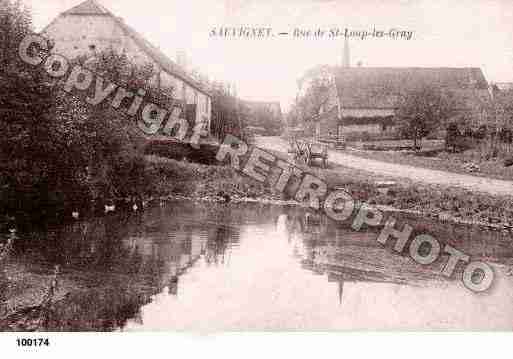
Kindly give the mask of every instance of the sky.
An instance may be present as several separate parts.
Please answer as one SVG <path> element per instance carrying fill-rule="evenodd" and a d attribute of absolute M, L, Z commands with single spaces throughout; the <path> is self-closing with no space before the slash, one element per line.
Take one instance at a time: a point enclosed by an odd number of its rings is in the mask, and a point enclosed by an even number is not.
<path fill-rule="evenodd" d="M 513 0 L 461 0 L 455 1 L 423 0 L 171 0 L 96 0 L 127 23 L 173 59 L 179 50 L 185 50 L 190 57 L 193 65 L 212 78 L 231 82 L 236 85 L 239 96 L 247 100 L 280 101 L 285 111 L 294 99 L 297 91 L 297 81 L 306 70 L 320 64 L 339 65 L 343 59 L 344 37 L 328 38 L 327 33 L 321 38 L 293 38 L 294 29 L 328 31 L 332 28 L 352 31 L 375 30 L 387 33 L 391 30 L 414 31 L 410 40 L 387 37 L 363 39 L 352 37 L 349 42 L 352 66 L 360 62 L 362 66 L 455 67 L 481 67 L 488 82 L 513 82 Z M 60 13 L 82 2 L 82 0 L 24 0 L 32 9 L 36 30 L 40 30 Z M 211 29 L 241 26 L 271 28 L 274 35 L 284 31 L 290 34 L 261 39 L 210 37 Z"/>

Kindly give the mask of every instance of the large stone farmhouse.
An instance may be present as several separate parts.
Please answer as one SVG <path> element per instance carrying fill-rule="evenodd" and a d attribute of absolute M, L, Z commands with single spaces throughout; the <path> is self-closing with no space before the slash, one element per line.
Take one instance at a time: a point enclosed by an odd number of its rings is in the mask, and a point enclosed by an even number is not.
<path fill-rule="evenodd" d="M 368 137 L 377 139 L 392 138 L 397 135 L 394 126 L 394 117 L 399 97 L 415 86 L 422 84 L 432 85 L 451 92 L 455 97 L 455 114 L 467 111 L 480 111 L 480 105 L 490 100 L 489 86 L 480 68 L 427 68 L 413 67 L 409 68 L 371 67 L 329 67 L 325 66 L 310 72 L 310 76 L 319 76 L 324 77 L 329 85 L 324 103 L 321 107 L 319 113 L 313 117 L 313 132 L 318 137 Z M 309 81 L 304 79 L 301 86 L 308 86 Z"/>
<path fill-rule="evenodd" d="M 165 87 L 173 87 L 176 98 L 183 101 L 189 109 L 193 107 L 192 116 L 196 123 L 203 122 L 206 128 L 210 128 L 211 114 L 211 97 L 208 90 L 203 85 L 188 74 L 186 70 L 170 59 L 156 47 L 150 43 L 121 19 L 113 14 L 94 0 L 88 0 L 62 13 L 42 31 L 42 35 L 53 41 L 54 45 L 53 52 L 63 55 L 71 59 L 80 56 L 94 57 L 96 53 L 111 49 L 119 53 L 125 53 L 134 63 L 142 65 L 152 64 L 157 74 L 154 79 L 154 85 Z"/>

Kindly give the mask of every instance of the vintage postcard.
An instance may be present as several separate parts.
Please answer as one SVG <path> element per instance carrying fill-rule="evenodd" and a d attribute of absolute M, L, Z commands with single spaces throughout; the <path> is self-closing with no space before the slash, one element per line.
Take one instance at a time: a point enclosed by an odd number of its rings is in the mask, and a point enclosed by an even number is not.
<path fill-rule="evenodd" d="M 3 332 L 239 332 L 442 331 L 509 331 L 513 330 L 513 11 L 512 1 L 336 0 L 149 0 L 145 2 L 113 0 L 0 0 L 0 327 Z M 17 336 L 18 347 L 50 346 L 47 336 Z"/>

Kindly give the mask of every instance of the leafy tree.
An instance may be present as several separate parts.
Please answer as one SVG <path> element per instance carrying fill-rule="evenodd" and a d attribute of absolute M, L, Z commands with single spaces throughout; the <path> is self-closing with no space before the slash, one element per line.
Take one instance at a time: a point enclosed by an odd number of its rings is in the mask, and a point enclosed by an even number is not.
<path fill-rule="evenodd" d="M 87 184 L 92 198 L 112 198 L 141 197 L 148 187 L 150 181 L 146 176 L 144 154 L 145 138 L 136 126 L 136 119 L 126 114 L 122 109 L 130 107 L 131 99 L 127 100 L 121 104 L 121 108 L 116 109 L 111 106 L 112 95 L 99 105 L 91 106 L 63 94 L 64 102 L 60 115 L 61 123 L 65 124 L 63 130 L 68 132 L 80 162 L 88 166 L 82 165 L 82 177 L 87 178 Z M 156 88 L 153 84 L 152 80 L 156 74 L 151 65 L 139 66 L 133 64 L 125 53 L 120 54 L 111 49 L 96 54 L 93 58 L 77 58 L 76 62 L 81 63 L 96 74 L 134 93 L 141 89 L 146 90 L 145 102 L 151 102 L 169 110 L 174 92 L 174 88 Z"/>
<path fill-rule="evenodd" d="M 227 134 L 230 134 L 242 139 L 246 136 L 243 130 L 247 121 L 248 113 L 248 108 L 230 92 L 229 87 L 221 83 L 217 83 L 213 85 L 212 96 L 212 109 L 211 132 L 217 139 L 222 141 Z"/>
<path fill-rule="evenodd" d="M 313 117 L 319 114 L 321 110 L 321 108 L 327 104 L 329 100 L 329 90 L 330 86 L 326 79 L 319 78 L 315 78 L 310 82 L 305 94 L 299 97 L 297 104 L 298 110 L 300 114 L 301 118 L 303 122 L 307 122 L 311 121 Z"/>
<path fill-rule="evenodd" d="M 300 121 L 298 113 L 297 104 L 293 103 L 288 111 L 285 115 L 285 125 L 289 128 L 293 128 L 299 125 L 301 121 Z"/>
<path fill-rule="evenodd" d="M 332 85 L 332 81 L 331 70 L 325 66 L 321 66 L 310 70 L 303 77 L 298 84 L 300 88 L 300 94 L 296 100 L 296 111 L 302 122 L 305 123 L 311 121 L 313 117 L 319 114 L 322 107 L 328 104 L 330 92 L 329 92 Z"/>
<path fill-rule="evenodd" d="M 12 69 L 12 66 L 21 64 L 18 54 L 18 46 L 21 41 L 33 28 L 31 15 L 29 11 L 20 0 L 0 0 L 0 59 L 1 71 L 5 71 L 8 69 Z"/>
<path fill-rule="evenodd" d="M 445 145 L 461 150 L 472 148 L 478 148 L 482 158 L 496 157 L 501 152 L 510 153 L 510 141 L 513 128 L 513 91 L 509 90 L 499 90 L 496 86 L 492 86 L 492 96 L 475 96 L 472 101 L 467 102 L 467 109 L 450 121 L 459 127 L 462 131 L 462 136 L 454 136 L 448 132 Z"/>
<path fill-rule="evenodd" d="M 444 124 L 454 113 L 454 104 L 452 94 L 432 85 L 421 84 L 417 87 L 407 91 L 406 93 L 399 97 L 396 113 L 396 124 L 400 132 L 406 138 L 413 140 L 415 148 L 420 148 L 421 144 L 421 140 L 442 124 Z"/>
<path fill-rule="evenodd" d="M 3 135 L 0 139 L 0 200 L 2 212 L 22 216 L 28 215 L 33 219 L 38 216 L 57 215 L 62 211 L 87 206 L 92 198 L 113 198 L 140 195 L 149 188 L 142 148 L 144 140 L 136 126 L 134 118 L 127 116 L 123 110 L 111 108 L 111 98 L 96 106 L 87 105 L 84 101 L 65 92 L 40 69 L 27 66 L 18 57 L 18 47 L 21 40 L 32 31 L 30 14 L 24 9 L 19 1 L 0 0 L 0 49 L 0 92 L 0 129 Z M 134 66 L 124 54 L 108 51 L 98 54 L 92 59 L 79 58 L 74 60 L 119 85 L 135 92 L 142 87 L 147 91 L 146 101 L 166 106 L 172 97 L 174 89 L 158 89 L 152 86 L 153 69 L 149 66 Z"/>
<path fill-rule="evenodd" d="M 278 135 L 281 133 L 283 125 L 282 123 L 281 114 L 275 112 L 269 105 L 257 103 L 255 104 L 247 103 L 242 104 L 247 107 L 247 119 L 246 126 L 260 127 L 264 129 L 266 134 L 273 135 Z"/>
<path fill-rule="evenodd" d="M 60 180 L 58 173 L 62 173 L 63 165 L 63 153 L 66 153 L 61 140 L 53 131 L 55 123 L 55 92 L 53 88 L 46 86 L 46 79 L 42 74 L 25 66 L 17 54 L 20 41 L 32 30 L 32 21 L 30 15 L 19 1 L 0 0 L 0 46 L 2 50 L 0 56 L 0 90 L 2 94 L 0 101 L 0 129 L 2 133 L 0 140 L 0 181 L 3 211 L 19 213 L 36 212 L 38 208 L 51 206 L 54 201 L 54 190 Z"/>

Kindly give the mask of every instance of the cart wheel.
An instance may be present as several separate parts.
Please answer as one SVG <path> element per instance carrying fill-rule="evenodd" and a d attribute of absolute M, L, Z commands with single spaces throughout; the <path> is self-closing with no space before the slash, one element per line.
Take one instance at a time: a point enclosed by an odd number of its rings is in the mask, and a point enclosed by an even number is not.
<path fill-rule="evenodd" d="M 298 164 L 302 164 L 303 162 L 303 155 L 299 153 L 297 153 L 295 157 L 295 162 Z"/>

